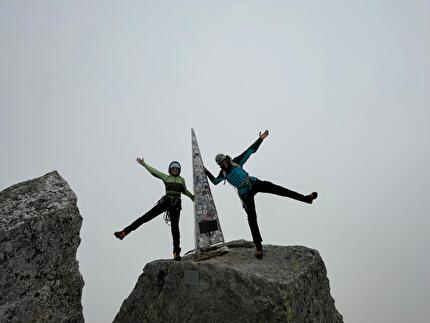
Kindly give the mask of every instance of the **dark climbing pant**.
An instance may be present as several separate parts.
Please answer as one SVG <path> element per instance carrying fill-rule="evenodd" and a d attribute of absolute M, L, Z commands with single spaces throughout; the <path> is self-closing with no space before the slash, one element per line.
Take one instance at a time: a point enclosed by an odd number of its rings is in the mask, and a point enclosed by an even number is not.
<path fill-rule="evenodd" d="M 180 241 L 179 222 L 181 207 L 181 202 L 180 198 L 173 198 L 165 196 L 159 200 L 155 206 L 124 229 L 127 234 L 136 229 L 143 224 L 151 220 L 162 213 L 167 211 L 169 214 L 171 226 L 171 230 L 173 241 L 173 251 L 179 253 L 181 249 L 180 248 Z"/>
<path fill-rule="evenodd" d="M 248 222 L 250 227 L 253 240 L 256 246 L 261 246 L 262 239 L 260 233 L 258 226 L 257 220 L 257 216 L 255 206 L 254 196 L 259 192 L 264 193 L 268 193 L 287 197 L 304 202 L 309 203 L 311 202 L 310 198 L 306 196 L 273 183 L 268 181 L 257 180 L 253 185 L 250 192 L 248 194 L 240 196 L 242 200 L 244 208 L 247 214 L 248 218 Z"/>

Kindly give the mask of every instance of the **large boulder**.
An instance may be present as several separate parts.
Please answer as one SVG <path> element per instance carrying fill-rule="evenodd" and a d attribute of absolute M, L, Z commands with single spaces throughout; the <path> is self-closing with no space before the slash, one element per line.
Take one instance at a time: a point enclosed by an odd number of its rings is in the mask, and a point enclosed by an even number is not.
<path fill-rule="evenodd" d="M 0 322 L 84 322 L 82 311 L 81 296 L 84 282 L 79 270 L 76 254 L 80 241 L 79 234 L 82 222 L 82 218 L 77 207 L 77 198 L 66 181 L 55 171 L 38 178 L 17 184 L 0 192 Z"/>
<path fill-rule="evenodd" d="M 254 244 L 241 240 L 228 243 L 229 253 L 213 252 L 213 257 L 200 257 L 201 261 L 195 261 L 191 255 L 179 262 L 170 260 L 158 260 L 147 264 L 139 278 L 134 289 L 124 302 L 114 322 L 232 322 L 325 322 L 332 323 L 343 322 L 342 315 L 336 310 L 334 301 L 330 294 L 330 289 L 325 266 L 318 251 L 300 246 L 285 246 L 264 245 L 264 260 L 259 260 L 254 257 Z"/>

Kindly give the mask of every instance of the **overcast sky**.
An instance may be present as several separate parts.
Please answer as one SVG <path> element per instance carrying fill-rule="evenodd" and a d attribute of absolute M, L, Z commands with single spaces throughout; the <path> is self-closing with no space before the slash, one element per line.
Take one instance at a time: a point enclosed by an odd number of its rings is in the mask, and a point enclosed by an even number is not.
<path fill-rule="evenodd" d="M 217 153 L 238 154 L 256 139 L 260 130 L 269 129 L 270 135 L 245 165 L 250 174 L 307 194 L 315 190 L 321 195 L 312 206 L 285 198 L 261 194 L 256 199 L 258 217 L 264 243 L 282 245 L 302 245 L 318 249 L 327 267 L 332 295 L 346 322 L 423 322 L 427 320 L 430 283 L 430 261 L 428 256 L 430 171 L 430 1 L 361 0 L 344 1 L 22 1 L 2 0 L 0 4 L 0 189 L 57 169 L 77 194 L 83 221 L 78 257 L 85 282 L 82 301 L 86 323 L 112 322 L 123 301 L 130 294 L 146 262 L 171 257 L 172 245 L 170 229 L 159 216 L 120 242 L 111 235 L 151 208 L 164 192 L 164 185 L 134 161 L 138 155 L 160 171 L 166 171 L 169 161 L 178 160 L 183 164 L 182 173 L 192 191 L 190 128 L 195 129 L 206 167 L 216 173 L 214 157 Z M 226 240 L 251 239 L 246 216 L 232 187 L 220 184 L 212 189 Z M 193 212 L 191 200 L 184 196 L 180 225 L 183 251 L 193 249 Z"/>

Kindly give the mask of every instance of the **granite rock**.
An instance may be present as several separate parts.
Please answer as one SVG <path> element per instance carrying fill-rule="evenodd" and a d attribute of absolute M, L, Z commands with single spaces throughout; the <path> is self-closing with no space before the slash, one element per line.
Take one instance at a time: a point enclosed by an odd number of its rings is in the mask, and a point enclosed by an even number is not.
<path fill-rule="evenodd" d="M 53 171 L 41 177 L 14 185 L 0 192 L 0 322 L 84 322 L 82 311 L 81 296 L 84 282 L 79 270 L 76 254 L 80 241 L 79 233 L 82 223 L 82 219 L 77 206 L 77 197 L 66 182 L 57 172 Z"/>
<path fill-rule="evenodd" d="M 196 261 L 192 255 L 184 257 L 181 262 L 170 260 L 158 260 L 147 264 L 139 278 L 135 287 L 129 296 L 123 303 L 114 322 L 244 322 L 323 322 L 332 323 L 343 322 L 342 316 L 336 309 L 334 300 L 331 295 L 325 265 L 317 250 L 311 249 L 301 246 L 286 246 L 264 245 L 264 257 L 261 261 L 254 257 L 254 246 L 252 242 L 241 240 L 223 244 L 229 248 L 229 252 Z"/>

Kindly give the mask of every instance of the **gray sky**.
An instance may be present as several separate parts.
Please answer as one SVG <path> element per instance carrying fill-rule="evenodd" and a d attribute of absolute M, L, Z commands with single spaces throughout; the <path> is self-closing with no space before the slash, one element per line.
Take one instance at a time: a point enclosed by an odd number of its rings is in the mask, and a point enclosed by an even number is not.
<path fill-rule="evenodd" d="M 237 155 L 257 138 L 259 130 L 269 129 L 270 135 L 245 166 L 251 174 L 304 193 L 319 191 L 320 197 L 313 206 L 280 197 L 260 194 L 256 198 L 261 232 L 265 243 L 284 245 L 302 245 L 318 249 L 326 264 L 333 297 L 346 322 L 426 322 L 430 285 L 428 247 L 430 174 L 430 111 L 430 1 L 424 1 L 180 1 L 5 1 L 0 2 L 0 189 L 57 169 L 78 195 L 78 205 L 84 219 L 78 256 L 85 283 L 83 294 L 84 315 L 88 323 L 111 321 L 134 286 L 145 264 L 152 260 L 171 257 L 171 232 L 160 216 L 120 242 L 112 234 L 151 208 L 163 193 L 164 186 L 134 161 L 140 155 L 152 166 L 165 171 L 170 160 L 179 160 L 183 166 L 182 174 L 192 190 L 190 127 L 195 128 L 206 166 L 215 173 L 214 155 L 219 152 Z M 226 239 L 251 238 L 245 214 L 232 187 L 219 185 L 212 188 Z M 193 249 L 193 216 L 191 201 L 184 196 L 180 225 L 183 251 Z"/>

